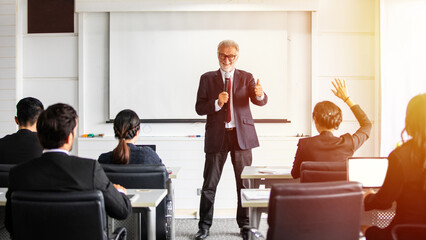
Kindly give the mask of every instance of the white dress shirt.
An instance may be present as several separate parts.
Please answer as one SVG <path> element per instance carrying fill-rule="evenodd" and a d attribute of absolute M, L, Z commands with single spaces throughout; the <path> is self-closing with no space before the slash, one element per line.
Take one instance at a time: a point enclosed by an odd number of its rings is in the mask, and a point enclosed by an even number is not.
<path fill-rule="evenodd" d="M 234 77 L 235 69 L 230 72 L 231 79 L 230 77 L 231 82 L 231 86 L 229 99 L 231 115 L 231 120 L 228 124 L 225 120 L 225 128 L 235 128 L 234 110 L 233 105 L 233 93 Z M 216 99 L 215 104 L 215 110 L 216 112 L 220 111 L 222 107 L 221 108 L 218 104 L 218 99 Z M 221 68 L 220 70 L 221 74 L 224 85 L 225 83 L 225 70 L 224 72 Z M 261 97 L 256 96 L 256 97 L 258 101 L 262 101 L 264 99 L 264 95 L 263 93 Z"/>

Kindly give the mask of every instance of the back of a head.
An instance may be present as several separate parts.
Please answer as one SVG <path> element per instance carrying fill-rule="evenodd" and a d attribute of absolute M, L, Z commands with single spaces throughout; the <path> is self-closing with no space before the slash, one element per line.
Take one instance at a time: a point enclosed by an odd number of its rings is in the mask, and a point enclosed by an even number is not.
<path fill-rule="evenodd" d="M 74 108 L 66 104 L 59 103 L 50 106 L 44 111 L 40 115 L 37 122 L 37 130 L 39 139 L 41 144 L 44 149 L 53 149 L 58 148 L 64 145 L 70 133 L 72 133 L 77 124 L 78 115 Z"/>
<path fill-rule="evenodd" d="M 119 141 L 118 146 L 114 149 L 113 154 L 113 163 L 124 164 L 128 164 L 130 156 L 129 149 L 125 141 L 126 140 L 133 139 L 136 135 L 140 128 L 140 119 L 137 114 L 133 111 L 129 109 L 126 109 L 119 112 L 114 120 L 114 132 L 115 136 Z"/>
<path fill-rule="evenodd" d="M 32 97 L 22 98 L 16 105 L 17 113 L 17 119 L 20 126 L 31 126 L 36 123 L 37 120 L 41 112 L 43 111 L 44 107 L 42 103 L 37 99 Z"/>
<path fill-rule="evenodd" d="M 407 106 L 406 119 L 405 118 L 406 129 L 407 133 L 415 139 L 420 139 L 418 140 L 426 144 L 426 93 L 415 96 L 409 102 Z"/>
<path fill-rule="evenodd" d="M 335 104 L 329 101 L 323 101 L 316 104 L 313 111 L 313 119 L 314 117 L 316 123 L 323 127 L 327 128 L 328 129 L 338 129 L 342 120 L 342 112 L 340 108 Z"/>
<path fill-rule="evenodd" d="M 407 134 L 411 136 L 416 148 L 411 157 L 414 161 L 418 161 L 419 163 L 423 165 L 424 185 L 423 189 L 426 191 L 426 93 L 423 93 L 416 96 L 411 99 L 407 105 L 407 109 L 405 123 L 405 129 L 407 132 Z"/>

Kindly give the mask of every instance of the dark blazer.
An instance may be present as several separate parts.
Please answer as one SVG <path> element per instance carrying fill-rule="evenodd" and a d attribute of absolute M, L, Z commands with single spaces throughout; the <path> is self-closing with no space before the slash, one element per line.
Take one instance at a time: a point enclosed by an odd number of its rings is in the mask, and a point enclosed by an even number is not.
<path fill-rule="evenodd" d="M 127 145 L 129 146 L 130 150 L 130 157 L 129 164 L 136 164 L 157 165 L 164 165 L 162 161 L 156 152 L 151 148 L 147 146 L 135 146 L 134 144 L 128 143 Z M 104 164 L 113 164 L 112 160 L 113 158 L 113 153 L 111 150 L 110 152 L 104 153 L 99 156 L 98 161 L 99 163 Z M 165 172 L 166 176 L 166 180 L 168 179 L 169 175 L 168 171 Z"/>
<path fill-rule="evenodd" d="M 202 115 L 207 115 L 205 138 L 205 145 L 204 149 L 206 153 L 216 153 L 220 151 L 224 139 L 225 129 L 225 122 L 226 112 L 224 107 L 219 111 L 215 113 L 215 101 L 224 88 L 224 82 L 221 75 L 220 70 L 208 72 L 201 76 L 197 94 L 196 109 L 197 114 Z M 255 85 L 255 81 L 252 74 L 241 70 L 235 69 L 233 82 L 232 86 L 234 115 L 236 128 L 236 132 L 239 146 L 242 150 L 249 149 L 259 146 L 259 143 L 254 125 L 254 121 L 250 109 L 249 99 L 254 105 L 262 106 L 266 104 L 268 99 L 266 93 L 262 101 L 258 101 L 254 91 Z"/>
<path fill-rule="evenodd" d="M 26 129 L 19 129 L 16 133 L 8 135 L 1 139 L 0 140 L 0 164 L 16 164 L 30 160 L 41 156 L 43 149 L 38 140 L 37 133 Z"/>
<path fill-rule="evenodd" d="M 5 222 L 7 230 L 13 235 L 12 217 L 10 199 L 13 192 L 17 190 L 64 191 L 72 191 L 99 190 L 103 192 L 106 213 L 110 216 L 117 219 L 124 219 L 128 217 L 132 211 L 131 203 L 125 195 L 118 192 L 105 174 L 99 163 L 95 160 L 81 158 L 74 156 L 70 156 L 64 153 L 56 152 L 49 152 L 44 154 L 39 158 L 34 159 L 21 164 L 11 169 L 9 176 L 9 187 L 6 196 L 7 200 L 6 205 L 6 220 Z"/>
<path fill-rule="evenodd" d="M 347 157 L 352 156 L 357 149 L 368 139 L 371 131 L 372 125 L 365 112 L 361 109 L 359 105 L 355 105 L 351 109 L 360 124 L 360 128 L 352 135 L 347 133 L 338 137 L 334 136 L 331 132 L 325 131 L 316 136 L 299 139 L 298 147 L 292 169 L 291 173 L 294 178 L 300 178 L 300 166 L 303 161 L 333 162 L 346 161 Z"/>
<path fill-rule="evenodd" d="M 162 164 L 162 160 L 160 158 L 154 150 L 147 146 L 136 146 L 133 144 L 129 143 L 127 144 L 130 149 L 130 157 L 129 164 L 149 164 L 153 165 Z M 112 164 L 113 154 L 112 150 L 111 152 L 103 153 L 101 154 L 98 159 L 99 162 L 102 163 Z"/>
<path fill-rule="evenodd" d="M 404 144 L 393 151 L 388 158 L 388 170 L 383 184 L 377 194 L 368 194 L 364 200 L 364 206 L 366 211 L 374 209 L 381 209 L 379 210 L 389 209 L 394 201 L 396 201 L 396 214 L 391 223 L 384 231 L 390 231 L 395 224 L 414 223 L 419 223 L 426 224 L 426 191 L 423 187 L 425 183 L 424 168 L 423 164 L 413 159 L 415 144 L 411 139 Z"/>

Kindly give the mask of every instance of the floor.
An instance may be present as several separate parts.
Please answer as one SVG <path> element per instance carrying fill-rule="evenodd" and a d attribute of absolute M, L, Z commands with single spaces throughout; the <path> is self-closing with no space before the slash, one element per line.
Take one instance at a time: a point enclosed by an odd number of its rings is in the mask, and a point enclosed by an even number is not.
<path fill-rule="evenodd" d="M 240 230 L 234 218 L 225 218 L 223 219 L 214 219 L 213 224 L 210 230 L 210 235 L 206 240 L 241 240 L 240 233 L 239 235 Z M 175 219 L 176 227 L 176 240 L 193 240 L 195 234 L 198 230 L 198 219 Z M 261 220 L 259 229 L 264 236 L 266 236 L 267 226 L 266 218 Z"/>

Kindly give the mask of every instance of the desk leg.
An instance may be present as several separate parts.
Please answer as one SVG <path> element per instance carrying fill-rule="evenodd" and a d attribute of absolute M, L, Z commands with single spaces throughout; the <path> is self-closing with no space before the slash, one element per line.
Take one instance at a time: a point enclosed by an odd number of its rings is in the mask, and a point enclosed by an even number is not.
<path fill-rule="evenodd" d="M 249 185 L 249 189 L 255 188 L 254 187 L 254 179 L 248 179 L 249 181 L 248 180 Z"/>
<path fill-rule="evenodd" d="M 249 223 L 251 227 L 255 227 L 257 230 L 259 227 L 261 213 L 261 211 L 257 211 L 261 208 L 250 207 L 249 210 Z M 250 240 L 254 239 L 253 238 L 251 233 L 250 236 Z"/>
<path fill-rule="evenodd" d="M 156 238 L 156 207 L 151 207 L 147 208 L 148 212 L 147 217 L 147 226 L 148 236 L 148 240 L 155 240 Z"/>
<path fill-rule="evenodd" d="M 175 205 L 174 192 L 174 188 L 172 180 L 169 178 L 167 181 L 168 199 L 171 201 L 172 207 L 170 230 L 170 233 L 168 233 L 170 237 L 170 240 L 174 240 L 175 238 Z"/>
<path fill-rule="evenodd" d="M 141 234 L 142 236 L 141 223 L 142 223 L 141 218 L 142 215 L 139 211 L 136 216 L 137 220 L 136 228 L 135 230 L 137 239 L 139 240 L 143 239 L 142 238 Z"/>
<path fill-rule="evenodd" d="M 114 222 L 113 218 L 112 218 L 107 215 L 107 235 L 108 237 L 112 236 L 112 234 L 114 230 Z"/>

